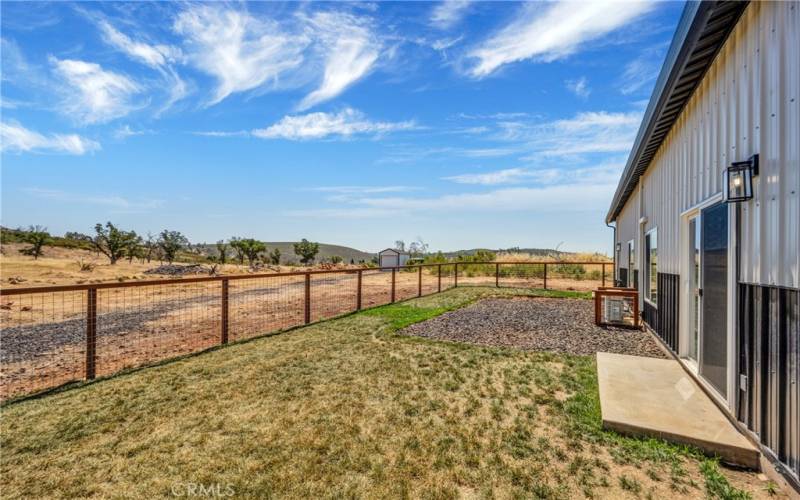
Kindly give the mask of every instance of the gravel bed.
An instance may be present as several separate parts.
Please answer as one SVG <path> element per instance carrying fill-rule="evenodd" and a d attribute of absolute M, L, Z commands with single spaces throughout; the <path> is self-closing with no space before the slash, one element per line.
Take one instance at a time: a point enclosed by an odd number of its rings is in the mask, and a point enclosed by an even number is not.
<path fill-rule="evenodd" d="M 482 300 L 473 305 L 444 314 L 433 319 L 412 325 L 399 333 L 435 339 L 463 342 L 490 346 L 513 347 L 527 350 L 544 351 L 581 355 L 591 355 L 597 352 L 604 352 L 664 358 L 664 353 L 649 333 L 632 329 L 599 327 L 594 324 L 593 301 L 579 299 L 536 298 L 492 298 Z"/>

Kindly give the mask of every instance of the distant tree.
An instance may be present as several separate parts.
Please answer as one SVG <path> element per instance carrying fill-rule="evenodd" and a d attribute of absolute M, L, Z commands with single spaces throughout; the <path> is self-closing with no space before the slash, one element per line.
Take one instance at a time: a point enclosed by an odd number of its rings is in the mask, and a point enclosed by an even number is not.
<path fill-rule="evenodd" d="M 128 260 L 129 263 L 133 261 L 134 258 L 142 258 L 144 254 L 143 248 L 141 244 L 143 240 L 138 236 L 134 237 L 136 238 L 131 239 L 125 249 L 125 256 Z"/>
<path fill-rule="evenodd" d="M 331 255 L 331 262 L 334 264 L 338 264 L 343 262 L 343 258 L 342 257 L 337 255 L 333 255 L 332 257 Z"/>
<path fill-rule="evenodd" d="M 225 243 L 223 239 L 216 242 L 216 249 L 218 254 L 217 257 L 217 262 L 224 265 L 227 260 L 228 244 Z"/>
<path fill-rule="evenodd" d="M 245 255 L 243 247 L 241 243 L 243 238 L 236 237 L 232 237 L 229 244 L 236 254 L 236 258 L 241 266 L 244 263 Z"/>
<path fill-rule="evenodd" d="M 405 252 L 405 242 L 402 240 L 396 240 L 394 245 L 394 249 L 400 252 Z"/>
<path fill-rule="evenodd" d="M 274 248 L 269 254 L 268 256 L 269 258 L 270 264 L 274 265 L 278 265 L 280 264 L 281 252 L 278 248 Z"/>
<path fill-rule="evenodd" d="M 259 254 L 266 251 L 266 245 L 262 242 L 251 238 L 239 239 L 238 244 L 241 248 L 242 253 L 247 259 L 250 266 L 253 267 L 259 257 Z"/>
<path fill-rule="evenodd" d="M 65 239 L 70 240 L 87 242 L 91 242 L 92 238 L 88 235 L 82 233 L 76 232 L 66 232 L 64 236 Z"/>
<path fill-rule="evenodd" d="M 30 226 L 28 230 L 22 234 L 23 241 L 31 245 L 29 248 L 25 248 L 20 252 L 26 255 L 33 256 L 35 260 L 42 254 L 43 246 L 49 242 L 51 238 L 45 227 L 40 226 Z"/>
<path fill-rule="evenodd" d="M 350 264 L 352 265 L 355 264 L 354 258 L 351 258 L 350 260 Z"/>
<path fill-rule="evenodd" d="M 301 258 L 301 263 L 306 265 L 313 262 L 319 250 L 319 243 L 311 242 L 304 238 L 300 242 L 293 245 L 295 254 Z"/>
<path fill-rule="evenodd" d="M 148 232 L 146 238 L 144 239 L 142 244 L 144 248 L 144 254 L 143 258 L 145 259 L 147 263 L 150 263 L 152 259 L 157 248 L 157 242 L 155 236 L 150 232 Z"/>
<path fill-rule="evenodd" d="M 429 245 L 423 241 L 421 237 L 417 237 L 416 241 L 413 242 L 409 245 L 408 250 L 411 256 L 411 257 L 418 258 L 424 257 L 424 254 L 427 252 Z"/>
<path fill-rule="evenodd" d="M 97 250 L 109 258 L 111 266 L 116 264 L 117 260 L 125 255 L 125 253 L 132 241 L 136 241 L 138 237 L 134 231 L 127 231 L 121 230 L 109 222 L 104 225 L 98 222 L 95 226 L 96 236 L 92 239 L 92 243 Z"/>
<path fill-rule="evenodd" d="M 158 244 L 159 248 L 162 250 L 164 258 L 170 264 L 174 261 L 179 251 L 190 244 L 189 243 L 188 239 L 178 231 L 163 230 L 159 235 Z"/>

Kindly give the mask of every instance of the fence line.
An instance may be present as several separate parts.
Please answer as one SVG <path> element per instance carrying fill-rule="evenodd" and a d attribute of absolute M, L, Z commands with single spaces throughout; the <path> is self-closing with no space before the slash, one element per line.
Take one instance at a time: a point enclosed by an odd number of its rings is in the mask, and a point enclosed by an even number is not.
<path fill-rule="evenodd" d="M 412 265 L 388 268 L 322 270 L 264 274 L 214 276 L 127 282 L 0 289 L 3 302 L 0 335 L 0 400 L 45 390 L 78 380 L 113 374 L 125 368 L 141 366 L 235 341 L 303 325 L 371 307 L 436 293 L 458 286 L 505 286 L 525 288 L 590 289 L 606 285 L 606 269 L 610 262 L 466 262 Z"/>

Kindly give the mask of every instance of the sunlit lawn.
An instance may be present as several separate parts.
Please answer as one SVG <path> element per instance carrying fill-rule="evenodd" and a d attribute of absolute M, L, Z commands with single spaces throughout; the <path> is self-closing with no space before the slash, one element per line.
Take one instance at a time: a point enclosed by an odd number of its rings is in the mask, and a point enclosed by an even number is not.
<path fill-rule="evenodd" d="M 577 357 L 431 341 L 397 335 L 395 330 L 466 304 L 485 294 L 538 293 L 480 288 L 457 289 L 439 295 L 397 304 L 232 346 L 2 408 L 2 497 L 34 497 L 88 496 L 149 498 L 211 489 L 241 497 L 369 497 L 373 498 L 538 497 L 702 497 L 708 494 L 732 498 L 739 493 L 729 482 L 758 496 L 767 495 L 753 474 L 726 470 L 690 451 L 659 442 L 623 438 L 600 429 L 594 357 Z"/>

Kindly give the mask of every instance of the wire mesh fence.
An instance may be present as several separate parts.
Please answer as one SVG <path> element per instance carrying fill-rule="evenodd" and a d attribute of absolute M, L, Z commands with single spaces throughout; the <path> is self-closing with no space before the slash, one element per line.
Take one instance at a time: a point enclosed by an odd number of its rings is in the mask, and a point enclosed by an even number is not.
<path fill-rule="evenodd" d="M 458 286 L 481 286 L 589 290 L 612 283 L 604 263 L 522 263 L 460 262 L 377 269 L 354 269 L 180 279 L 0 290 L 0 400 L 26 395 L 72 382 L 113 374 L 125 369 L 143 366 L 227 343 L 288 329 L 363 309 L 436 293 Z"/>

